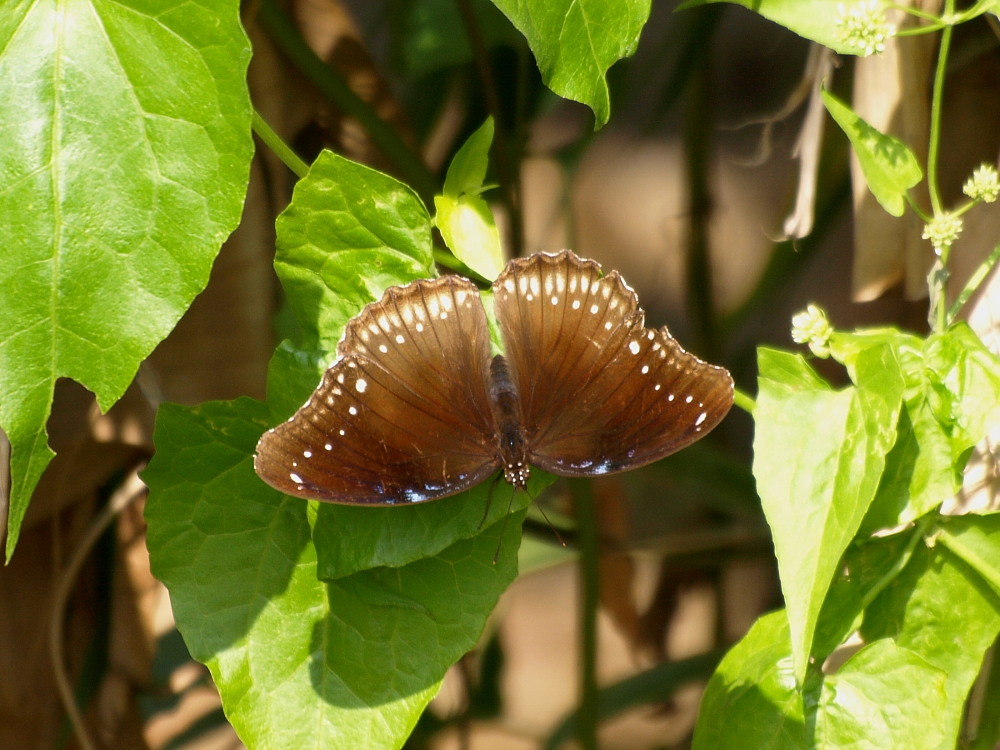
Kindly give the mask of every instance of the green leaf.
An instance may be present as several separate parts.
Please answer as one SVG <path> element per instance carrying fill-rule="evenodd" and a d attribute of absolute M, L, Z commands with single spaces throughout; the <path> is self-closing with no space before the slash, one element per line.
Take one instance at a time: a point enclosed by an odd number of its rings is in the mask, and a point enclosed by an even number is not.
<path fill-rule="evenodd" d="M 760 617 L 746 635 L 731 649 L 709 681 L 702 699 L 692 746 L 693 750 L 743 750 L 747 748 L 758 750 L 798 750 L 811 747 L 803 711 L 803 702 L 796 690 L 790 646 L 787 615 L 783 610 Z"/>
<path fill-rule="evenodd" d="M 813 644 L 812 656 L 815 663 L 821 664 L 853 633 L 859 629 L 867 606 L 900 572 L 908 563 L 914 548 L 921 543 L 920 532 L 913 526 L 899 533 L 888 536 L 876 537 L 852 544 L 845 553 L 822 607 Z"/>
<path fill-rule="evenodd" d="M 309 174 L 297 183 L 292 201 L 276 221 L 277 247 L 275 266 L 294 314 L 304 334 L 300 350 L 333 354 L 346 322 L 370 302 L 379 298 L 387 287 L 435 275 L 431 237 L 431 223 L 425 207 L 414 191 L 394 178 L 324 150 L 312 165 Z M 333 361 L 328 355 L 320 370 Z"/>
<path fill-rule="evenodd" d="M 956 746 L 966 700 L 981 668 L 984 656 L 1000 632 L 1000 602 L 996 581 L 996 562 L 1000 557 L 1000 515 L 938 518 L 938 543 L 933 549 L 919 544 L 910 561 L 868 608 L 861 632 L 866 639 L 891 638 L 899 645 L 916 653 L 944 674 L 947 702 L 933 718 L 933 722 L 944 732 L 937 750 L 950 750 Z M 909 690 L 920 693 L 925 685 L 915 682 Z M 963 550 L 970 550 L 971 554 L 956 554 Z M 947 543 L 957 539 L 957 546 Z"/>
<path fill-rule="evenodd" d="M 600 128 L 608 121 L 610 114 L 610 99 L 605 74 L 615 62 L 634 53 L 640 33 L 648 18 L 650 9 L 650 0 L 492 0 L 525 37 L 534 55 L 545 84 L 558 95 L 586 104 L 594 111 L 596 128 Z"/>
<path fill-rule="evenodd" d="M 552 477 L 533 469 L 527 492 L 515 492 L 504 482 L 491 480 L 458 495 L 405 508 L 370 508 L 321 503 L 312 536 L 318 552 L 318 576 L 323 579 L 338 579 L 358 571 L 380 566 L 396 567 L 436 554 L 460 540 L 476 536 L 495 523 L 503 523 L 509 511 L 518 512 L 524 510 L 543 488 L 554 481 Z"/>
<path fill-rule="evenodd" d="M 484 123 L 469 137 L 455 155 L 448 169 L 443 189 L 443 195 L 453 199 L 459 198 L 462 194 L 477 195 L 483 190 L 488 164 L 488 156 L 494 136 L 494 123 L 492 117 L 488 117 Z"/>
<path fill-rule="evenodd" d="M 434 556 L 397 568 L 375 568 L 328 583 L 317 579 L 316 553 L 309 538 L 317 504 L 283 496 L 264 485 L 253 473 L 251 452 L 270 419 L 266 406 L 242 398 L 234 402 L 204 404 L 193 409 L 166 404 L 159 410 L 155 435 L 157 453 L 143 477 L 151 489 L 146 511 L 152 571 L 169 588 L 176 621 L 193 656 L 208 665 L 220 690 L 226 715 L 250 748 L 353 747 L 400 747 L 437 688 L 447 668 L 475 644 L 499 595 L 514 578 L 522 514 L 493 525 L 474 538 L 460 541 Z"/>
<path fill-rule="evenodd" d="M 897 442 L 890 453 L 877 497 L 862 528 L 865 533 L 910 522 L 935 508 L 958 490 L 969 452 L 985 435 L 990 425 L 1000 421 L 1000 364 L 965 323 L 934 335 L 925 340 L 888 329 L 854 334 L 838 334 L 831 340 L 831 350 L 837 359 L 849 363 L 868 346 L 891 345 L 905 382 L 904 408 L 899 418 Z"/>
<path fill-rule="evenodd" d="M 937 539 L 939 543 L 973 570 L 1000 596 L 1000 514 L 996 513 L 989 514 L 947 517 L 940 519 Z"/>
<path fill-rule="evenodd" d="M 486 279 L 492 280 L 499 274 L 504 265 L 500 238 L 494 217 L 488 205 L 479 195 L 483 190 L 488 164 L 488 154 L 494 134 L 493 118 L 487 118 L 483 125 L 469 137 L 457 153 L 449 166 L 442 195 L 435 197 L 436 218 L 435 223 L 449 248 L 467 266 Z"/>
<path fill-rule="evenodd" d="M 268 392 L 275 423 L 293 413 L 315 388 L 322 371 L 335 359 L 335 348 L 347 322 L 368 303 L 380 297 L 386 287 L 434 275 L 429 218 L 419 198 L 398 180 L 325 151 L 296 187 L 291 205 L 278 217 L 276 268 L 305 339 L 299 347 L 286 341 L 277 351 L 269 372 Z M 336 579 L 377 566 L 397 567 L 436 554 L 460 540 L 470 538 L 506 515 L 509 508 L 522 509 L 551 478 L 536 471 L 529 493 L 509 494 L 509 486 L 486 484 L 461 495 L 410 508 L 362 508 L 320 504 L 313 533 L 320 579 Z"/>
<path fill-rule="evenodd" d="M 703 697 L 693 743 L 694 750 L 805 750 L 811 748 L 936 748 L 946 733 L 937 722 L 946 705 L 946 674 L 919 654 L 887 639 L 872 643 L 847 660 L 835 675 L 818 676 L 803 693 L 794 680 L 787 618 L 781 611 L 760 617 L 745 637 L 730 650 L 709 682 Z"/>
<path fill-rule="evenodd" d="M 446 244 L 461 261 L 486 279 L 494 279 L 504 267 L 500 236 L 491 210 L 483 199 L 474 195 L 464 195 L 456 199 L 445 196 L 435 196 L 436 223 Z"/>
<path fill-rule="evenodd" d="M 873 127 L 852 111 L 849 106 L 824 90 L 822 94 L 823 100 L 831 115 L 845 133 L 852 144 L 867 185 L 876 199 L 887 212 L 896 217 L 902 216 L 905 210 L 907 190 L 922 180 L 923 174 L 915 155 L 902 141 L 882 133 Z"/>
<path fill-rule="evenodd" d="M 678 10 L 685 10 L 704 5 L 721 2 L 728 2 L 745 7 L 805 38 L 819 43 L 841 54 L 858 54 L 856 46 L 848 42 L 840 32 L 840 21 L 852 8 L 868 8 L 871 0 L 688 0 L 678 5 Z"/>
<path fill-rule="evenodd" d="M 5 144 L 0 154 L 0 230 L 4 238 L 4 261 L 0 266 L 0 424 L 11 441 L 11 485 L 6 554 L 11 556 L 31 493 L 53 454 L 46 445 L 45 423 L 50 412 L 55 380 L 70 377 L 93 391 L 102 410 L 111 406 L 129 385 L 139 364 L 171 329 L 206 283 L 216 252 L 240 219 L 252 149 L 249 100 L 244 79 L 251 49 L 238 20 L 238 3 L 209 0 L 149 4 L 129 2 L 39 3 L 24 1 L 9 2 L 0 16 L 0 140 Z"/>
<path fill-rule="evenodd" d="M 938 747 L 944 735 L 940 720 L 946 701 L 946 674 L 929 663 L 918 654 L 885 638 L 866 646 L 844 663 L 837 673 L 825 678 L 816 718 L 815 747 L 844 748 L 910 748 L 914 750 L 931 750 Z"/>
<path fill-rule="evenodd" d="M 754 470 L 763 509 L 772 531 L 780 576 L 788 612 L 797 679 L 804 677 L 819 612 L 841 556 L 853 538 L 873 498 L 889 451 L 895 439 L 895 426 L 904 388 L 890 347 L 882 346 L 861 354 L 856 367 L 865 373 L 858 385 L 836 392 L 824 384 L 800 356 L 763 348 L 759 349 L 759 395 L 755 412 Z"/>

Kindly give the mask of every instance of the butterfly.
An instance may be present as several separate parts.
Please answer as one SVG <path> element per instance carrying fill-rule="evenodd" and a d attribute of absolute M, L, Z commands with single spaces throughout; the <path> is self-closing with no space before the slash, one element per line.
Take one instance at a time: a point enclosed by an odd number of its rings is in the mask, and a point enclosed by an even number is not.
<path fill-rule="evenodd" d="M 525 490 L 532 466 L 560 476 L 588 477 L 630 470 L 651 463 L 700 439 L 721 421 L 733 403 L 733 382 L 729 372 L 687 353 L 664 328 L 647 329 L 636 295 L 614 270 L 603 276 L 600 264 L 566 251 L 511 260 L 492 285 L 495 316 L 504 352 L 493 353 L 487 316 L 477 286 L 456 274 L 392 287 L 348 322 L 333 362 L 310 398 L 289 420 L 261 436 L 253 464 L 261 479 L 285 494 L 343 504 L 385 506 L 422 502 L 449 496 L 475 486 L 499 471 L 513 487 Z"/>

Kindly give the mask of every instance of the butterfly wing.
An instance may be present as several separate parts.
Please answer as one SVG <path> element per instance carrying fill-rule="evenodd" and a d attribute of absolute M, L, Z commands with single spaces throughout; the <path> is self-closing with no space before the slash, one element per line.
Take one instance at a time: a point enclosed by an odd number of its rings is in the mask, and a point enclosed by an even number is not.
<path fill-rule="evenodd" d="M 448 276 L 388 289 L 380 301 L 370 304 L 348 324 L 338 348 L 338 360 L 327 370 L 318 388 L 290 420 L 264 434 L 257 447 L 254 467 L 263 480 L 287 494 L 345 504 L 382 505 L 425 501 L 454 494 L 482 481 L 497 468 L 493 421 L 486 388 L 490 354 L 487 323 L 477 288 L 468 280 Z"/>
<path fill-rule="evenodd" d="M 732 405 L 733 383 L 729 373 L 686 352 L 665 329 L 647 329 L 635 294 L 614 271 L 602 277 L 600 265 L 565 251 L 554 255 L 540 254 L 511 262 L 494 284 L 496 314 L 513 378 L 520 395 L 530 463 L 559 475 L 586 476 L 622 471 L 642 466 L 683 448 L 703 436 L 718 424 Z"/>

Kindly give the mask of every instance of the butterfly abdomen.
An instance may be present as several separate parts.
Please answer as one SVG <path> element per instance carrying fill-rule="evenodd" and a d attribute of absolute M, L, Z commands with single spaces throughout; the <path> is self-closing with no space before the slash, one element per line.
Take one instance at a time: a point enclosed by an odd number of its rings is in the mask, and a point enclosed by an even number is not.
<path fill-rule="evenodd" d="M 506 482 L 524 490 L 529 474 L 529 467 L 527 463 L 525 432 L 522 425 L 519 395 L 512 379 L 506 359 L 501 355 L 496 355 L 492 360 L 490 366 L 489 391 L 490 402 L 497 429 L 498 451 Z"/>

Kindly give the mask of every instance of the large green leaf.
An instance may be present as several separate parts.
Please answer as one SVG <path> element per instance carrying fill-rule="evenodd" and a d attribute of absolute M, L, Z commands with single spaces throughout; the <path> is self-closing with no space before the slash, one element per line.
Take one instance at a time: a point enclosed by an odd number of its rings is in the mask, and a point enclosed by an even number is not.
<path fill-rule="evenodd" d="M 545 84 L 559 95 L 588 105 L 594 111 L 597 128 L 603 126 L 610 117 L 609 92 L 605 76 L 608 69 L 617 61 L 634 53 L 640 33 L 649 15 L 651 0 L 492 0 L 525 37 L 534 55 Z"/>
<path fill-rule="evenodd" d="M 944 735 L 940 719 L 946 701 L 945 672 L 936 668 L 915 652 L 903 647 L 887 638 L 869 644 L 845 662 L 836 674 L 825 678 L 816 714 L 814 748 L 853 748 L 875 750 L 883 748 L 907 748 L 911 750 L 932 750 L 938 747 Z"/>
<path fill-rule="evenodd" d="M 702 699 L 692 747 L 696 750 L 743 750 L 747 748 L 758 750 L 797 750 L 810 747 L 802 699 L 796 691 L 789 640 L 788 619 L 785 612 L 779 611 L 762 616 L 724 658 L 709 681 Z"/>
<path fill-rule="evenodd" d="M 918 546 L 911 560 L 867 610 L 861 632 L 866 639 L 891 638 L 945 674 L 946 704 L 935 714 L 934 723 L 944 731 L 937 750 L 955 748 L 967 698 L 981 668 L 984 656 L 1000 632 L 1000 537 L 1000 514 L 938 519 L 937 544 L 932 548 Z M 918 683 L 911 687 L 911 692 L 922 692 L 926 685 Z M 879 573 L 891 571 L 893 564 L 888 561 Z M 893 702 L 895 698 L 885 697 L 886 703 Z"/>
<path fill-rule="evenodd" d="M 863 351 L 856 364 L 858 386 L 835 392 L 822 382 L 800 356 L 763 348 L 759 352 L 760 391 L 755 412 L 754 471 L 763 508 L 772 531 L 781 582 L 787 606 L 797 678 L 803 680 L 819 613 L 841 556 L 853 538 L 873 498 L 885 464 L 885 458 L 895 439 L 895 428 L 903 393 L 903 383 L 891 347 L 882 346 Z"/>
<path fill-rule="evenodd" d="M 288 302 L 302 330 L 303 340 L 295 343 L 300 350 L 319 352 L 326 361 L 319 364 L 323 370 L 331 362 L 345 323 L 365 305 L 381 296 L 386 287 L 436 275 L 432 254 L 431 221 L 426 208 L 412 189 L 394 178 L 324 150 L 313 163 L 307 176 L 297 183 L 292 200 L 276 221 L 277 245 L 275 267 L 288 298 Z"/>
<path fill-rule="evenodd" d="M 140 363 L 170 330 L 205 284 L 217 250 L 239 221 L 252 150 L 249 101 L 244 79 L 251 49 L 238 21 L 238 3 L 221 0 L 38 2 L 19 0 L 6 3 L 0 18 L 0 185 L 0 229 L 5 241 L 0 276 L 0 422 L 12 445 L 7 557 L 12 553 L 31 493 L 52 455 L 46 444 L 46 425 L 56 378 L 71 377 L 94 391 L 102 410 L 114 403 L 127 387 Z"/>
<path fill-rule="evenodd" d="M 897 441 L 889 455 L 877 496 L 862 527 L 865 533 L 910 522 L 937 507 L 958 490 L 970 450 L 984 437 L 988 427 L 1000 420 L 1000 363 L 965 323 L 923 339 L 891 329 L 885 329 L 835 334 L 831 341 L 831 354 L 852 369 L 859 353 L 876 346 L 890 346 L 895 353 L 905 385 L 904 406 L 899 420 Z"/>
<path fill-rule="evenodd" d="M 317 579 L 316 551 L 309 538 L 317 504 L 283 496 L 263 484 L 252 471 L 252 453 L 257 440 L 270 421 L 268 408 L 245 398 L 234 402 L 204 404 L 194 409 L 165 404 L 159 411 L 155 436 L 157 453 L 143 477 L 151 489 L 146 511 L 152 570 L 169 588 L 176 621 L 193 656 L 211 667 L 228 718 L 250 748 L 355 747 L 400 747 L 448 668 L 474 646 L 499 595 L 514 578 L 522 513 L 494 525 L 429 557 L 398 568 L 378 567 L 328 583 Z"/>
<path fill-rule="evenodd" d="M 803 692 L 794 679 L 787 618 L 780 611 L 760 618 L 746 636 L 728 653 L 709 682 L 702 700 L 693 746 L 697 750 L 808 750 L 846 748 L 905 748 L 935 750 L 946 732 L 938 721 L 946 703 L 946 674 L 916 652 L 887 639 L 871 643 L 845 662 L 835 674 L 816 677 Z"/>

